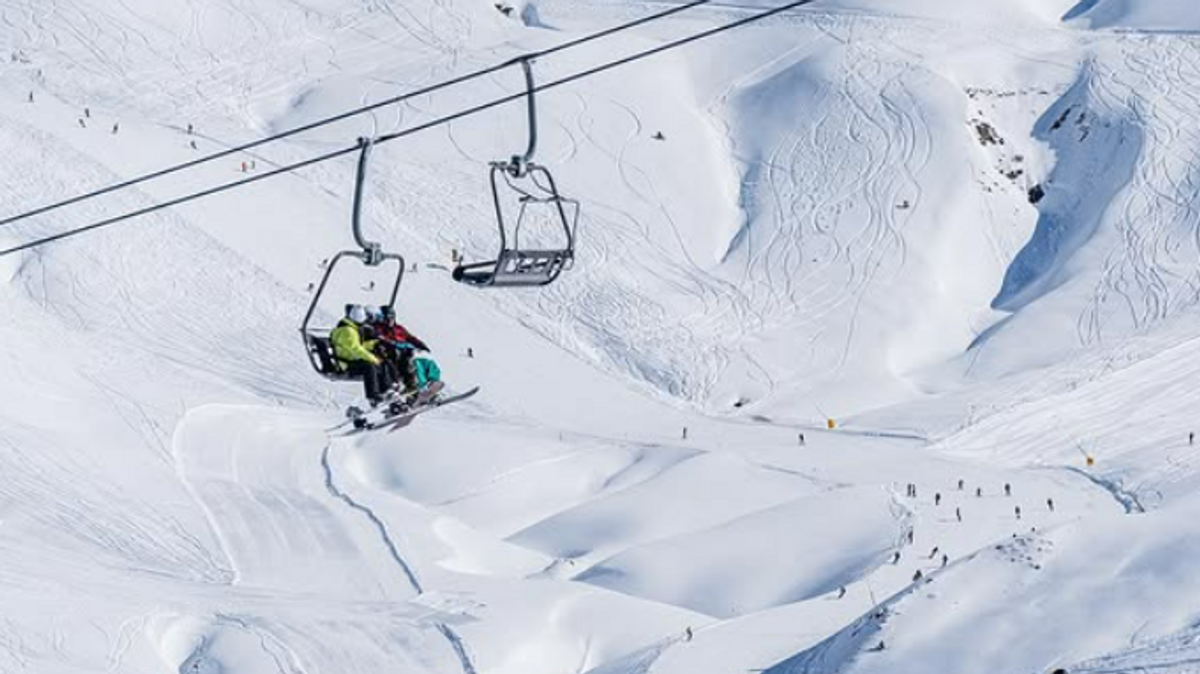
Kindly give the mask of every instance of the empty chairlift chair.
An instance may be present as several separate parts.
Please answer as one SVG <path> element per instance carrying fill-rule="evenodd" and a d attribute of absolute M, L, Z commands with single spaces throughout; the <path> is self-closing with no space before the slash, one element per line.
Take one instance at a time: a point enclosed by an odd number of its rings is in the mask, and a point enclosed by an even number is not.
<path fill-rule="evenodd" d="M 534 85 L 530 59 L 524 58 L 518 60 L 523 69 L 526 81 L 529 139 L 525 153 L 508 160 L 490 163 L 490 182 L 499 236 L 499 250 L 494 260 L 458 264 L 452 275 L 454 280 L 477 287 L 543 286 L 551 283 L 573 265 L 579 210 L 579 202 L 562 196 L 552 175 L 547 168 L 533 162 L 537 141 L 537 127 Z M 518 207 L 515 215 L 506 216 L 504 203 L 515 197 Z M 530 221 L 537 221 L 538 232 L 529 233 Z M 523 245 L 523 238 L 538 238 L 532 246 Z M 547 236 L 556 245 L 547 246 Z"/>
<path fill-rule="evenodd" d="M 574 241 L 579 209 L 578 203 L 559 194 L 552 175 L 541 165 L 523 165 L 524 175 L 518 174 L 510 163 L 493 163 L 491 171 L 491 182 L 496 216 L 498 224 L 500 247 L 496 259 L 459 265 L 452 274 L 455 280 L 474 286 L 544 286 L 554 281 L 561 272 L 570 268 L 574 260 Z M 561 245 L 557 247 L 526 247 L 522 245 L 522 231 L 532 219 L 540 219 L 539 225 L 561 231 Z M 519 205 L 515 218 L 506 219 L 501 202 L 501 191 L 516 197 Z"/>

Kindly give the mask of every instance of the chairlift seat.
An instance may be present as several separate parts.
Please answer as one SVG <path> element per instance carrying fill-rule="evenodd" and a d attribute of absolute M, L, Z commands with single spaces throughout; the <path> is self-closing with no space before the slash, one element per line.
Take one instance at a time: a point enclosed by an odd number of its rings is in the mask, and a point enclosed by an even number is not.
<path fill-rule="evenodd" d="M 306 335 L 306 343 L 308 347 L 309 356 L 316 370 L 322 375 L 330 379 L 342 381 L 356 380 L 355 376 L 351 375 L 338 366 L 329 337 Z"/>
<path fill-rule="evenodd" d="M 453 273 L 454 280 L 476 286 L 504 287 L 543 286 L 552 283 L 561 272 L 569 267 L 573 257 L 572 252 L 568 250 L 522 250 L 510 249 L 501 251 L 498 260 L 458 266 Z"/>

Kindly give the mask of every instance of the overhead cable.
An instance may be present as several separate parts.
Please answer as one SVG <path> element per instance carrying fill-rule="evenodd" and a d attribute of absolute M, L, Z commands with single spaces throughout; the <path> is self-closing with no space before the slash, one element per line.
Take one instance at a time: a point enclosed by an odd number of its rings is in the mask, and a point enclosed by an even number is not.
<path fill-rule="evenodd" d="M 815 0 L 795 0 L 789 3 L 710 29 L 583 70 L 553 81 L 538 85 L 532 89 L 498 98 L 400 131 L 380 136 L 373 141 L 376 145 L 399 139 L 524 98 L 528 95 L 562 86 L 619 67 L 731 30 L 774 16 L 810 3 Z M 0 251 L 0 257 L 68 238 L 198 199 L 336 158 L 360 150 L 357 144 L 305 160 L 283 166 L 255 176 L 230 182 L 81 227 L 29 241 Z"/>
<path fill-rule="evenodd" d="M 360 115 L 381 108 L 397 104 L 506 69 L 522 60 L 542 58 L 679 13 L 700 5 L 708 4 L 712 0 L 694 0 L 651 15 L 553 46 L 547 49 L 530 53 L 428 86 L 366 105 L 202 157 L 148 173 L 5 218 L 0 220 L 0 227 L 39 215 L 189 169 Z"/>

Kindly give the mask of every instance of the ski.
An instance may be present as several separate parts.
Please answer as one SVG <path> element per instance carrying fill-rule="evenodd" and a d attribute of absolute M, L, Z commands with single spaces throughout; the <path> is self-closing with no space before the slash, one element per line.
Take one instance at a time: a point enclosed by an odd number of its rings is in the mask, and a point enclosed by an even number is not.
<path fill-rule="evenodd" d="M 371 420 L 377 413 L 364 414 L 356 419 L 362 422 L 341 435 L 345 436 L 357 434 L 361 432 L 386 429 L 390 432 L 406 426 L 416 417 L 424 413 L 443 406 L 466 400 L 479 392 L 480 387 L 476 386 L 464 392 L 444 397 L 434 397 L 428 400 L 420 400 L 407 407 L 397 407 L 400 403 L 394 402 L 384 408 L 382 419 Z"/>

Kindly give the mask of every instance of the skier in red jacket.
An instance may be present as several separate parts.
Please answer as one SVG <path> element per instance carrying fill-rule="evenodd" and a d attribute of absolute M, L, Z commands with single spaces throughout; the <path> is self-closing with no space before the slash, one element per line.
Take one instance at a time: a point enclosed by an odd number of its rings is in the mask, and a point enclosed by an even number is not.
<path fill-rule="evenodd" d="M 429 347 L 421 340 L 396 321 L 394 308 L 390 306 L 382 306 L 379 310 L 373 323 L 378 346 L 385 360 L 393 369 L 393 373 L 403 384 L 407 393 L 418 393 L 426 390 L 436 383 L 439 391 L 442 383 L 437 380 L 437 366 L 418 368 L 414 361 L 428 359 L 414 359 L 414 351 L 430 352 Z"/>

